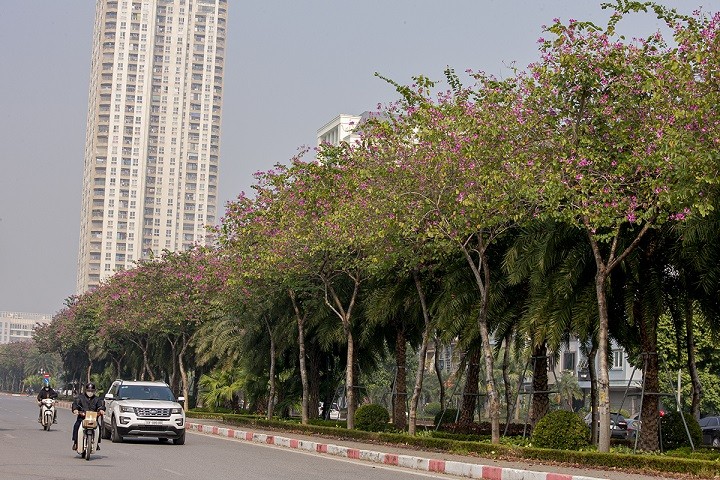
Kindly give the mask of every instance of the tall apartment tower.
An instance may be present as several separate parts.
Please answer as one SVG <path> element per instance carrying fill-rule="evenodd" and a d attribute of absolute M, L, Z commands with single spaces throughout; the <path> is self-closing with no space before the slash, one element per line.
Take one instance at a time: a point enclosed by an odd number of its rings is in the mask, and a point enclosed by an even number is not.
<path fill-rule="evenodd" d="M 94 30 L 84 164 L 80 236 L 77 277 L 77 293 L 92 289 L 115 272 L 132 267 L 135 260 L 161 255 L 163 250 L 184 250 L 208 240 L 205 226 L 216 223 L 219 152 L 227 12 L 227 0 L 97 0 Z"/>

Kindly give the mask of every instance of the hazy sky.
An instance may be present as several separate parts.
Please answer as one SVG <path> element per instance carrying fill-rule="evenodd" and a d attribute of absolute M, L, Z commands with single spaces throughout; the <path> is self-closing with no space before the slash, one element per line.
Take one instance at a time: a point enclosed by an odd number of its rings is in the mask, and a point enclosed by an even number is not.
<path fill-rule="evenodd" d="M 413 76 L 421 74 L 440 80 L 447 65 L 462 73 L 467 68 L 507 77 L 512 63 L 522 68 L 537 59 L 537 39 L 543 35 L 541 27 L 556 18 L 604 21 L 609 13 L 600 9 L 600 0 L 368 0 L 358 1 L 328 0 L 229 0 L 219 184 L 220 211 L 243 190 L 249 190 L 254 172 L 288 161 L 302 145 L 314 145 L 316 130 L 340 113 L 357 114 L 397 98 L 391 86 L 373 76 L 375 71 L 404 84 Z M 94 7 L 93 0 L 2 0 L 0 14 L 0 223 L 0 310 L 53 314 L 62 308 L 64 299 L 74 293 L 79 232 L 82 172 Z M 720 0 L 668 0 L 661 3 L 688 13 L 702 5 L 705 11 L 720 11 Z M 643 35 L 657 29 L 658 22 L 649 16 L 624 23 L 626 32 Z"/>

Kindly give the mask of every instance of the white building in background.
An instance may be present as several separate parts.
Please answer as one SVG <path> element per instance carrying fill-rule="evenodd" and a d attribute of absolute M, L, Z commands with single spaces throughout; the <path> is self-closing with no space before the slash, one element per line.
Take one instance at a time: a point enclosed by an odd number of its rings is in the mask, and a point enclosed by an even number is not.
<path fill-rule="evenodd" d="M 617 411 L 622 405 L 622 409 L 634 413 L 640 409 L 640 395 L 643 374 L 642 369 L 633 367 L 628 361 L 628 356 L 624 349 L 615 342 L 611 340 L 610 347 L 612 354 L 612 360 L 609 364 L 610 396 L 611 411 Z M 588 367 L 588 360 L 582 353 L 580 349 L 580 343 L 577 338 L 572 338 L 567 346 L 563 346 L 560 351 L 559 360 L 552 365 L 547 379 L 551 384 L 566 371 L 577 378 L 579 386 L 582 390 L 587 402 L 589 402 L 591 388 Z M 596 372 L 600 371 L 597 356 L 594 360 Z"/>
<path fill-rule="evenodd" d="M 21 341 L 26 341 L 32 339 L 34 328 L 39 324 L 45 324 L 50 323 L 52 319 L 52 315 L 46 314 L 0 311 L 0 344 L 4 344 Z"/>
<path fill-rule="evenodd" d="M 77 293 L 92 289 L 115 272 L 132 267 L 135 260 L 161 255 L 163 250 L 179 251 L 207 241 L 206 225 L 215 225 L 217 217 L 217 193 L 227 11 L 227 0 L 97 0 L 93 42 L 84 164 L 77 280 Z"/>
<path fill-rule="evenodd" d="M 317 130 L 317 145 L 326 144 L 337 146 L 342 142 L 346 142 L 351 144 L 359 141 L 360 136 L 356 131 L 357 127 L 371 117 L 378 114 L 367 111 L 359 115 L 341 114 Z"/>

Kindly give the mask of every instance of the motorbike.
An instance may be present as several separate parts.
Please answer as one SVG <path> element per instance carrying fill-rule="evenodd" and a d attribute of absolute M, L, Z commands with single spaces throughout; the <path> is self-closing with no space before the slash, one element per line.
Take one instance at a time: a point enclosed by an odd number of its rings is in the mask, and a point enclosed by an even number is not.
<path fill-rule="evenodd" d="M 49 431 L 54 420 L 55 414 L 55 400 L 51 398 L 45 398 L 40 401 L 41 414 L 40 412 L 41 425 L 43 426 L 44 430 Z"/>
<path fill-rule="evenodd" d="M 96 452 L 100 435 L 100 413 L 92 411 L 88 411 L 79 414 L 84 417 L 78 431 L 77 453 L 81 455 L 81 457 L 89 461 L 92 453 Z"/>

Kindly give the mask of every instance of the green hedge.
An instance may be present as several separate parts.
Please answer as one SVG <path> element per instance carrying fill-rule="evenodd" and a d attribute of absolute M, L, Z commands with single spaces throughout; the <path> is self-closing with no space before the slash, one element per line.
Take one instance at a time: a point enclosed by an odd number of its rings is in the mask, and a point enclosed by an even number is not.
<path fill-rule="evenodd" d="M 702 441 L 702 431 L 697 420 L 689 413 L 684 413 L 685 423 L 684 423 L 680 413 L 676 411 L 670 411 L 661 420 L 661 427 L 663 447 L 668 450 L 691 446 L 688 437 L 688 430 L 692 438 L 693 443 L 696 447 L 700 445 Z M 688 429 L 685 429 L 686 424 Z"/>

